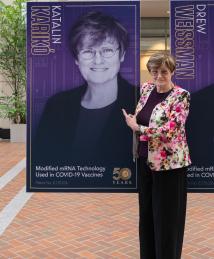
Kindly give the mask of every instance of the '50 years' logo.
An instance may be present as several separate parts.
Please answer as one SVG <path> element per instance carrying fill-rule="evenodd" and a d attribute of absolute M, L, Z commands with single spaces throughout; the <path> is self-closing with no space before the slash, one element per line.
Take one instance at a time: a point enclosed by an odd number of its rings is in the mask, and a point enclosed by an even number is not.
<path fill-rule="evenodd" d="M 121 181 L 126 181 L 130 179 L 132 174 L 130 169 L 128 168 L 114 168 L 113 173 L 113 179 L 116 181 L 123 180 Z"/>

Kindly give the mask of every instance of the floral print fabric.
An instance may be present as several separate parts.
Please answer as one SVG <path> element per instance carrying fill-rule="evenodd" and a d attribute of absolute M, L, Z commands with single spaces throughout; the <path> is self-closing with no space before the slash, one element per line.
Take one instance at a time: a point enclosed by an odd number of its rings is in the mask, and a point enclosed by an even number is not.
<path fill-rule="evenodd" d="M 148 127 L 140 125 L 140 135 L 136 135 L 138 141 L 148 141 L 148 166 L 154 171 L 158 171 L 167 170 L 184 167 L 190 165 L 191 163 L 188 146 L 186 141 L 185 124 L 189 112 L 190 96 L 189 92 L 175 85 L 172 90 L 165 100 L 154 107 Z M 146 103 L 150 94 L 156 85 L 149 83 L 144 83 L 141 87 L 141 95 L 135 112 L 136 116 Z"/>

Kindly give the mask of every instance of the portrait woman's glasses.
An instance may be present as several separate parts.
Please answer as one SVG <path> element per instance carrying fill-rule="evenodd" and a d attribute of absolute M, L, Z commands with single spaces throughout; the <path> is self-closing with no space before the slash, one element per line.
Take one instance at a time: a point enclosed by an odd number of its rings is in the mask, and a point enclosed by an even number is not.
<path fill-rule="evenodd" d="M 101 48 L 100 50 L 90 49 L 84 49 L 79 52 L 79 57 L 85 60 L 90 60 L 94 58 L 97 52 L 99 52 L 100 55 L 104 58 L 110 58 L 114 56 L 115 54 L 119 49 L 119 47 L 115 49 L 111 48 Z"/>

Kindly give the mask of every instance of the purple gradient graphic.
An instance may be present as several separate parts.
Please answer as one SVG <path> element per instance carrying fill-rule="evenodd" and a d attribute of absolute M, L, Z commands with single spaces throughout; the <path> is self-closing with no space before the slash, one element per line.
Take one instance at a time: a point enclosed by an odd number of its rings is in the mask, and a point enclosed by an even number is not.
<path fill-rule="evenodd" d="M 205 87 L 211 85 L 214 81 L 214 75 L 213 71 L 214 61 L 214 35 L 213 30 L 214 8 L 213 1 L 186 1 L 172 0 L 171 3 L 171 43 L 171 48 L 172 54 L 176 56 L 181 62 L 185 60 L 182 65 L 188 69 L 184 70 L 185 76 L 179 76 L 178 70 L 176 71 L 175 78 L 177 85 L 180 85 L 191 92 L 196 92 Z M 188 78 L 188 70 L 194 74 L 192 78 Z M 191 64 L 193 61 L 193 73 Z"/>
<path fill-rule="evenodd" d="M 27 184 L 27 191 L 60 191 L 59 187 L 55 185 L 51 188 L 52 183 L 48 185 L 51 178 L 43 178 L 38 185 L 38 190 L 35 183 L 38 179 L 34 170 L 38 162 L 32 157 L 33 143 L 41 117 L 47 102 L 51 97 L 60 92 L 76 88 L 82 85 L 84 82 L 69 48 L 68 37 L 72 26 L 77 20 L 81 16 L 91 11 L 100 11 L 107 15 L 113 16 L 127 29 L 129 36 L 129 43 L 124 60 L 121 64 L 120 71 L 121 76 L 136 88 L 135 94 L 137 98 L 137 92 L 140 80 L 140 1 L 118 1 L 96 2 L 27 2 L 27 105 Z M 132 161 L 132 164 L 125 166 L 125 160 L 124 167 L 128 167 L 133 169 L 133 183 L 129 186 L 112 186 L 112 170 L 108 180 L 105 174 L 105 182 L 99 182 L 100 186 L 94 186 L 97 192 L 102 187 L 107 191 L 111 191 L 111 187 L 117 192 L 136 192 L 137 187 L 136 172 L 136 166 Z M 69 186 L 73 187 L 74 183 L 70 178 L 65 191 L 70 191 Z M 111 168 L 106 163 L 107 172 Z M 56 124 L 59 122 L 56 116 Z"/>
<path fill-rule="evenodd" d="M 69 49 L 68 40 L 69 31 L 75 21 L 82 15 L 91 11 L 101 11 L 106 14 L 116 17 L 127 30 L 129 34 L 129 46 L 126 53 L 125 59 L 121 66 L 120 72 L 123 77 L 135 86 L 139 86 L 139 75 L 138 71 L 139 67 L 139 58 L 140 52 L 138 44 L 140 35 L 137 33 L 139 30 L 139 21 L 137 21 L 137 8 L 138 0 L 132 3 L 123 1 L 125 2 L 71 2 L 65 3 L 59 2 L 49 3 L 28 3 L 28 21 L 30 21 L 31 17 L 31 6 L 61 6 L 62 22 L 61 30 L 62 40 L 62 44 L 52 44 L 52 46 L 55 50 L 55 53 L 51 53 L 43 56 L 41 55 L 37 56 L 31 54 L 31 28 L 29 22 L 28 22 L 27 33 L 27 50 L 28 72 L 28 94 L 32 97 L 28 96 L 28 100 L 31 100 L 31 107 L 28 106 L 28 114 L 31 114 L 32 134 L 34 135 L 43 109 L 48 98 L 58 92 L 74 88 L 79 86 L 84 82 L 73 57 Z"/>
<path fill-rule="evenodd" d="M 175 55 L 177 62 L 177 66 L 174 79 L 177 84 L 191 92 L 191 98 L 190 111 L 187 123 L 187 138 L 189 145 L 192 164 L 188 169 L 188 190 L 191 192 L 214 192 L 214 182 L 213 178 L 214 172 L 214 118 L 213 114 L 214 106 L 214 74 L 213 70 L 214 64 L 214 35 L 213 31 L 214 11 L 214 1 L 175 1 L 171 0 L 171 52 Z"/>

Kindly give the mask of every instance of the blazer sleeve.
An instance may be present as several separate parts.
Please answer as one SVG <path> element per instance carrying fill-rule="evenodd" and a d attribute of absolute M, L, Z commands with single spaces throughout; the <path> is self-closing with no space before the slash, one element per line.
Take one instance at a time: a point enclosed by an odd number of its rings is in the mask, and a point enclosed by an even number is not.
<path fill-rule="evenodd" d="M 180 130 L 183 127 L 185 127 L 185 123 L 189 112 L 190 100 L 190 96 L 189 92 L 185 91 L 183 91 L 178 97 L 176 101 L 174 103 L 171 108 L 171 110 L 168 115 L 168 119 L 164 124 L 159 127 L 149 127 L 140 125 L 139 127 L 140 131 L 140 141 L 144 141 L 149 139 L 150 138 L 163 138 L 168 141 L 171 141 L 176 135 Z"/>

